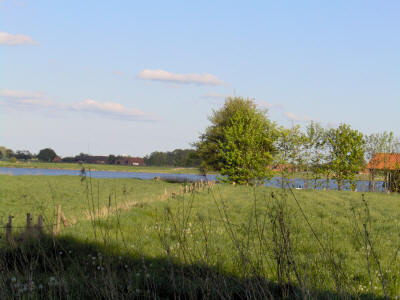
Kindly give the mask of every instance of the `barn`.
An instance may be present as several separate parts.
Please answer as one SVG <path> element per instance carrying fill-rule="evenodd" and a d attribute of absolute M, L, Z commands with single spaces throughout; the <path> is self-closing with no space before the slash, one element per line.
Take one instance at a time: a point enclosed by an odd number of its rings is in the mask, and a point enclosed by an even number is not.
<path fill-rule="evenodd" d="M 367 166 L 370 176 L 369 181 L 370 181 L 369 185 L 370 191 L 375 191 L 375 180 L 377 176 L 383 176 L 384 180 L 385 192 L 400 192 L 400 153 L 377 153 L 372 157 Z"/>

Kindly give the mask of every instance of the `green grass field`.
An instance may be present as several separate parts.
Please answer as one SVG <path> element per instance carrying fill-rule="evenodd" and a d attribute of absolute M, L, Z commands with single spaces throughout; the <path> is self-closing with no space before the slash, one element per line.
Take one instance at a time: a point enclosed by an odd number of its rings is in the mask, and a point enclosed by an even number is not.
<path fill-rule="evenodd" d="M 183 174 L 199 174 L 198 168 L 169 167 L 145 166 L 133 166 L 119 165 L 97 164 L 84 164 L 83 166 L 87 169 L 93 170 L 104 171 L 113 171 L 136 172 L 162 173 Z M 14 163 L 7 161 L 0 161 L 0 167 L 25 168 L 32 168 L 55 169 L 62 169 L 81 170 L 82 165 L 77 163 L 48 163 L 36 161 L 37 162 L 27 162 L 19 161 Z"/>
<path fill-rule="evenodd" d="M 39 298 L 138 298 L 239 299 L 281 298 L 316 299 L 396 298 L 400 293 L 400 196 L 374 193 L 367 193 L 363 201 L 361 193 L 329 191 L 282 191 L 274 188 L 219 185 L 182 194 L 181 185 L 157 181 L 144 181 L 132 179 L 88 179 L 81 181 L 79 177 L 9 176 L 0 176 L 0 215 L 3 228 L 10 214 L 14 216 L 14 225 L 20 227 L 25 224 L 26 212 L 45 215 L 45 226 L 54 224 L 57 204 L 61 205 L 70 225 L 54 237 L 50 235 L 40 242 L 26 243 L 16 241 L 17 246 L 9 248 L 2 237 L 2 251 L 0 255 L 0 268 L 7 271 L 0 280 L 0 299 L 14 294 Z M 36 288 L 32 289 L 30 281 L 34 279 Z"/>

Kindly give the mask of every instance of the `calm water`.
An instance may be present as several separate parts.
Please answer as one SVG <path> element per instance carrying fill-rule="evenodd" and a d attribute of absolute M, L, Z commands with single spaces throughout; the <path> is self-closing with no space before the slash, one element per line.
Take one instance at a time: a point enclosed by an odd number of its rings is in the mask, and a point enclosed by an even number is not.
<path fill-rule="evenodd" d="M 210 175 L 204 176 L 193 174 L 181 174 L 159 173 L 131 172 L 98 171 L 97 171 L 87 171 L 86 176 L 89 176 L 93 178 L 133 178 L 147 180 L 153 179 L 155 177 L 159 177 L 164 179 L 196 181 L 205 180 L 217 180 L 217 175 Z M 63 175 L 78 176 L 82 173 L 78 170 L 54 169 L 15 168 L 0 167 L 0 174 L 20 176 L 21 175 L 34 175 L 57 176 Z M 277 177 L 265 182 L 265 186 L 276 187 L 281 187 L 281 179 Z M 367 191 L 368 187 L 368 181 L 357 181 L 357 191 Z M 305 188 L 307 185 L 303 179 L 295 178 L 294 181 L 294 187 Z M 328 187 L 325 179 L 321 179 L 316 182 L 316 189 L 320 190 Z M 384 191 L 383 182 L 376 182 L 376 191 Z M 331 189 L 337 189 L 337 184 L 334 180 L 330 180 L 329 187 Z M 310 180 L 308 182 L 308 188 L 314 188 L 314 182 Z M 343 189 L 350 190 L 350 186 L 348 182 L 344 184 Z M 290 180 L 290 185 L 292 185 L 292 181 Z"/>
<path fill-rule="evenodd" d="M 216 180 L 216 175 L 208 175 L 205 177 L 200 175 L 192 174 L 181 174 L 159 173 L 130 172 L 108 171 L 86 171 L 86 176 L 94 178 L 133 178 L 147 180 L 153 179 L 154 177 L 158 177 L 166 179 L 178 179 L 191 181 L 210 180 Z M 73 176 L 77 176 L 81 175 L 81 171 L 77 170 L 55 169 L 48 169 L 26 168 L 14 168 L 0 167 L 0 174 L 11 175 L 36 175 L 55 176 L 68 175 Z"/>

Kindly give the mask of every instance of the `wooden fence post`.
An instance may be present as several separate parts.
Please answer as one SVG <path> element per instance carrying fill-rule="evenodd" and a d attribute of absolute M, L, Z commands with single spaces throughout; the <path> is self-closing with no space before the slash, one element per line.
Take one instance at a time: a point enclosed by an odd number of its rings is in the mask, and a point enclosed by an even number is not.
<path fill-rule="evenodd" d="M 30 213 L 27 213 L 26 222 L 26 232 L 29 236 L 30 235 L 32 234 L 32 218 Z"/>
<path fill-rule="evenodd" d="M 68 222 L 66 217 L 65 216 L 63 212 L 61 212 L 62 221 L 65 228 L 66 227 L 68 226 Z"/>
<path fill-rule="evenodd" d="M 8 218 L 8 222 L 6 226 L 6 240 L 9 245 L 13 245 L 14 241 L 13 242 L 12 231 L 12 220 L 13 216 L 10 215 Z"/>

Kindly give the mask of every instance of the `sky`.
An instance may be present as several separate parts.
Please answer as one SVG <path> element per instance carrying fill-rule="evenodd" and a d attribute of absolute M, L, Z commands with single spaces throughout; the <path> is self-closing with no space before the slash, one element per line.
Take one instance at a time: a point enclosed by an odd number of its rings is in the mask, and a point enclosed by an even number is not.
<path fill-rule="evenodd" d="M 213 110 L 221 108 L 227 96 L 240 96 L 254 99 L 260 108 L 267 108 L 269 118 L 286 127 L 297 123 L 304 127 L 313 120 L 331 128 L 343 122 L 367 134 L 388 130 L 399 136 L 400 88 L 400 1 L 370 1 L 366 0 L 322 1 L 90 1 L 0 0 L 0 145 L 16 150 L 29 150 L 34 153 L 49 146 L 62 156 L 76 155 L 81 152 L 97 155 L 119 154 L 143 156 L 154 151 L 170 151 L 177 148 L 189 148 L 209 124 L 208 117 Z"/>

